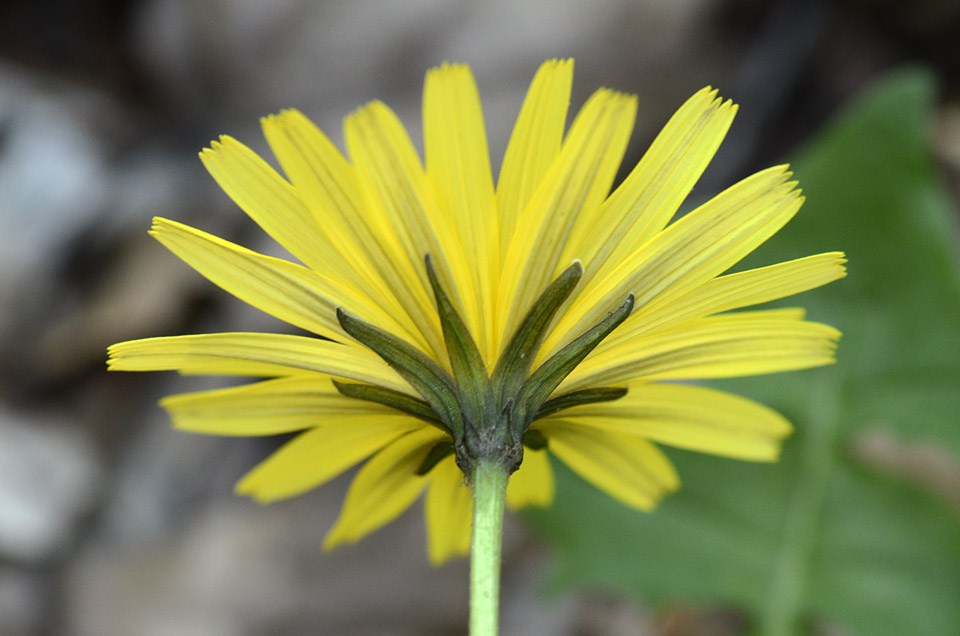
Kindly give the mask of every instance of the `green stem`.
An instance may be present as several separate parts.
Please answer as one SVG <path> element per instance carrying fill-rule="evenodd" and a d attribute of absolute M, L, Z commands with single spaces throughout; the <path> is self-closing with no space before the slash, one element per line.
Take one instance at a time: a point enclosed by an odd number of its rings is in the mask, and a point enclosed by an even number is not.
<path fill-rule="evenodd" d="M 831 474 L 835 468 L 837 439 L 841 414 L 840 378 L 836 374 L 821 370 L 809 389 L 809 406 L 802 437 L 803 447 L 798 479 L 788 505 L 779 555 L 773 565 L 772 577 L 767 587 L 765 606 L 759 618 L 759 632 L 768 636 L 793 636 L 799 633 L 799 621 L 803 612 L 803 605 L 812 578 L 810 565 L 818 537 Z"/>
<path fill-rule="evenodd" d="M 492 463 L 478 462 L 474 468 L 472 477 L 473 497 L 473 524 L 471 554 L 470 607 L 470 636 L 496 636 L 498 632 L 501 544 L 506 485 L 508 477 L 505 469 Z"/>

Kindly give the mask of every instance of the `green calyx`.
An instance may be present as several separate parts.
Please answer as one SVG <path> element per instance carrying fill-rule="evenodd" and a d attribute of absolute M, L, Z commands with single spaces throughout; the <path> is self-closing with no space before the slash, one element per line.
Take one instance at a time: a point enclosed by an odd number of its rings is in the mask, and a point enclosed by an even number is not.
<path fill-rule="evenodd" d="M 427 273 L 435 299 L 453 375 L 410 344 L 339 309 L 336 316 L 347 333 L 379 355 L 419 392 L 421 399 L 380 386 L 334 381 L 336 388 L 345 396 L 385 405 L 435 425 L 449 433 L 453 442 L 439 442 L 428 454 L 416 473 L 425 474 L 452 452 L 464 474 L 469 476 L 478 462 L 494 462 L 511 473 L 519 467 L 525 446 L 536 449 L 547 447 L 547 439 L 538 431 L 529 428 L 538 419 L 574 406 L 617 399 L 626 394 L 626 388 L 606 387 L 581 390 L 550 397 L 564 378 L 611 332 L 629 316 L 635 302 L 632 295 L 606 317 L 534 369 L 533 364 L 556 315 L 578 284 L 583 270 L 579 262 L 574 262 L 551 283 L 529 310 L 498 359 L 492 374 L 488 374 L 479 350 L 454 305 L 441 286 L 428 254 L 425 259 Z"/>

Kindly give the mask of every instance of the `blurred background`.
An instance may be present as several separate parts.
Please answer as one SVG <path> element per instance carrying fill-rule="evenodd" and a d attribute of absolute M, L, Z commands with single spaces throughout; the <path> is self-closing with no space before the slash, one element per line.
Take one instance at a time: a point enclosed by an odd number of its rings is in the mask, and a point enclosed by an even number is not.
<path fill-rule="evenodd" d="M 892 70 L 907 65 L 926 68 L 931 128 L 918 151 L 930 164 L 940 207 L 954 214 L 933 234 L 948 242 L 944 267 L 955 273 L 956 205 L 960 167 L 960 3 L 947 1 L 553 0 L 543 2 L 416 0 L 3 0 L 0 4 L 0 636 L 452 635 L 465 633 L 467 568 L 463 560 L 433 570 L 426 562 L 421 507 L 356 545 L 323 554 L 319 543 L 339 511 L 349 474 L 308 495 L 264 508 L 232 494 L 232 484 L 281 440 L 218 439 L 173 432 L 155 401 L 166 394 L 215 386 L 215 381 L 162 374 L 106 374 L 105 346 L 131 338 L 215 331 L 277 331 L 282 325 L 213 287 L 146 235 L 152 215 L 171 217 L 262 251 L 278 252 L 207 176 L 195 154 L 219 134 L 229 133 L 268 157 L 257 119 L 287 106 L 301 109 L 340 144 L 342 117 L 369 99 L 384 99 L 418 140 L 423 72 L 443 60 L 470 63 L 484 102 L 493 164 L 498 165 L 527 84 L 543 59 L 575 57 L 574 109 L 601 85 L 639 95 L 639 116 L 624 168 L 631 168 L 673 110 L 705 84 L 740 103 L 739 115 L 720 153 L 693 194 L 699 200 L 762 167 L 791 158 L 846 107 Z M 657 593 L 599 576 L 557 584 L 555 558 L 569 564 L 590 551 L 557 530 L 557 519 L 537 515 L 534 525 L 553 538 L 546 543 L 524 518 L 511 517 L 507 527 L 502 605 L 504 634 L 575 636 L 743 634 L 767 623 L 737 594 Z M 908 484 L 904 502 L 929 497 L 946 543 L 959 537 L 960 478 L 954 444 L 929 437 L 921 449 L 881 435 L 855 441 L 862 464 Z M 803 631 L 822 634 L 866 634 L 842 611 L 798 602 Z M 942 405 L 954 405 L 960 372 L 948 359 L 940 373 Z M 589 519 L 589 509 L 565 507 L 562 487 L 558 514 Z M 958 582 L 952 554 L 939 581 Z M 645 561 L 643 545 L 619 544 L 621 549 Z M 820 251 L 854 248 L 829 242 Z M 834 314 L 815 316 L 838 325 Z"/>

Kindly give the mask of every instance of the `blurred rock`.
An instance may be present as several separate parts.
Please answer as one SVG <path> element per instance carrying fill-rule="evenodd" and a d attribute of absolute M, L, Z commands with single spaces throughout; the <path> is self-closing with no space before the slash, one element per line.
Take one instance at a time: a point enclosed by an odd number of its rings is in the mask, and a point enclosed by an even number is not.
<path fill-rule="evenodd" d="M 749 620 L 733 608 L 717 606 L 709 606 L 678 604 L 673 604 L 662 608 L 656 613 L 655 624 L 651 633 L 657 636 L 739 636 L 749 632 Z M 822 632 L 814 632 L 826 636 Z"/>
<path fill-rule="evenodd" d="M 870 430 L 858 435 L 852 440 L 850 451 L 858 460 L 875 469 L 913 482 L 938 496 L 960 511 L 960 465 L 952 454 L 944 448 L 929 442 L 919 442 L 909 443 L 882 429 Z"/>
<path fill-rule="evenodd" d="M 325 555 L 320 549 L 323 533 L 333 523 L 341 502 L 346 479 L 298 499 L 265 507 L 231 496 L 192 512 L 176 530 L 134 543 L 101 543 L 82 554 L 68 574 L 66 625 L 77 636 L 149 636 L 182 633 L 264 636 L 281 633 L 290 636 L 325 633 L 347 636 L 458 633 L 466 614 L 466 564 L 461 561 L 435 571 L 427 565 L 423 547 L 422 511 L 418 507 L 388 529 L 363 541 L 361 546 L 350 546 Z"/>
<path fill-rule="evenodd" d="M 94 135 L 77 120 L 77 110 L 82 109 L 81 102 L 96 98 L 90 93 L 70 95 L 0 63 L 0 182 L 0 284 L 0 298 L 6 298 L 29 277 L 35 283 L 38 272 L 48 271 L 57 258 L 49 252 L 53 246 L 62 243 L 100 213 L 105 204 L 107 187 L 104 177 L 104 158 L 101 145 Z M 4 303 L 0 311 L 0 324 L 11 321 L 10 313 L 17 306 Z"/>
<path fill-rule="evenodd" d="M 204 279 L 148 236 L 149 218 L 144 218 L 135 238 L 128 239 L 111 260 L 111 266 L 93 287 L 81 292 L 64 290 L 62 295 L 35 299 L 45 310 L 42 321 L 16 321 L 15 326 L 20 333 L 31 332 L 33 337 L 28 339 L 20 338 L 16 342 L 29 343 L 30 355 L 17 357 L 27 360 L 27 371 L 35 382 L 49 382 L 68 377 L 93 364 L 100 368 L 106 358 L 106 348 L 114 342 L 168 332 L 171 326 L 179 323 L 191 299 L 205 292 Z M 59 307 L 60 311 L 50 311 L 51 305 Z"/>
<path fill-rule="evenodd" d="M 525 636 L 580 636 L 584 633 L 580 629 L 585 619 L 583 599 L 574 594 L 552 595 L 545 593 L 543 588 L 548 574 L 548 555 L 535 545 L 528 533 L 517 527 L 520 523 L 516 518 L 508 513 L 505 519 L 505 542 L 502 566 L 503 572 L 501 584 L 501 630 L 503 634 L 521 634 Z M 526 541 L 517 541 L 522 536 Z"/>
<path fill-rule="evenodd" d="M 256 122 L 260 116 L 289 106 L 301 109 L 338 142 L 342 117 L 370 99 L 382 99 L 399 113 L 414 140 L 419 140 L 420 100 L 424 71 L 444 61 L 467 62 L 474 67 L 486 105 L 492 156 L 498 161 L 527 85 L 538 65 L 547 58 L 573 56 L 578 65 L 575 95 L 578 103 L 601 84 L 641 94 L 641 124 L 649 114 L 655 125 L 711 77 L 716 56 L 695 58 L 703 16 L 718 0 L 689 0 L 671 3 L 606 0 L 584 3 L 561 0 L 545 3 L 519 4 L 506 0 L 479 2 L 432 0 L 380 0 L 360 3 L 343 0 L 320 3 L 303 0 L 185 3 L 178 0 L 146 0 L 137 15 L 132 43 L 136 56 L 175 112 L 209 121 L 217 133 L 228 131 L 263 151 Z M 691 83 L 690 73 L 700 76 Z"/>
<path fill-rule="evenodd" d="M 102 364 L 105 346 L 116 340 L 160 331 L 184 313 L 186 269 L 145 235 L 153 214 L 181 217 L 202 206 L 197 201 L 215 192 L 192 149 L 173 150 L 174 142 L 144 137 L 144 119 L 102 92 L 67 82 L 30 76 L 24 70 L 0 65 L 0 244 L 0 358 L 6 366 L 16 359 L 18 368 L 1 370 L 11 375 L 20 394 L 34 385 L 55 383 L 93 363 Z M 213 225 L 224 205 L 206 205 Z"/>
<path fill-rule="evenodd" d="M 234 483 L 261 458 L 268 454 L 262 447 L 262 440 L 197 435 L 171 429 L 165 412 L 151 399 L 152 404 L 139 421 L 127 422 L 127 438 L 117 459 L 112 482 L 111 498 L 105 503 L 93 538 L 96 543 L 120 547 L 143 546 L 190 525 L 192 515 L 213 502 L 234 500 L 232 489 Z M 189 388 L 194 391 L 224 384 L 191 377 Z M 173 381 L 165 384 L 168 390 L 151 393 L 154 397 L 177 392 L 168 388 L 173 385 L 183 388 L 183 383 Z"/>
<path fill-rule="evenodd" d="M 94 505 L 101 486 L 102 469 L 95 451 L 79 431 L 54 423 L 38 421 L 5 411 L 0 411 L 0 494 L 0 555 L 19 562 L 37 564 L 59 556 L 71 545 L 79 521 Z"/>
<path fill-rule="evenodd" d="M 935 133 L 933 137 L 934 148 L 940 160 L 947 164 L 954 174 L 960 174 L 960 100 L 956 99 L 943 105 L 936 123 Z"/>
<path fill-rule="evenodd" d="M 49 611 L 49 587 L 45 578 L 35 572 L 22 568 L 0 565 L 0 634 L 12 636 L 31 636 L 41 633 L 42 626 Z"/>

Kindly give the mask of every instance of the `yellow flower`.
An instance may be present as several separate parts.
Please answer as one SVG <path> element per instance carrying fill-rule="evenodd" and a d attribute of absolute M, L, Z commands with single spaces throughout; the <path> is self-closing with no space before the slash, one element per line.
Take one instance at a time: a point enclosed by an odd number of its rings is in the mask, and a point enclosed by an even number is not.
<path fill-rule="evenodd" d="M 826 253 L 733 274 L 723 273 L 780 229 L 799 209 L 803 200 L 785 165 L 771 168 L 744 179 L 671 224 L 671 219 L 713 156 L 737 110 L 706 87 L 681 106 L 625 181 L 609 193 L 635 121 L 636 98 L 601 88 L 591 96 L 564 135 L 574 65 L 570 60 L 545 62 L 532 81 L 494 184 L 480 102 L 469 67 L 448 64 L 427 73 L 423 105 L 424 163 L 395 114 L 376 101 L 349 115 L 344 126 L 349 160 L 301 113 L 289 110 L 262 120 L 263 130 L 286 179 L 240 142 L 225 136 L 199 155 L 217 183 L 244 211 L 302 264 L 262 255 L 171 220 L 155 219 L 151 234 L 215 285 L 278 318 L 324 338 L 260 333 L 231 333 L 145 339 L 111 346 L 110 369 L 269 377 L 251 385 L 169 397 L 162 402 L 179 429 L 218 435 L 266 435 L 304 431 L 241 479 L 236 491 L 266 502 L 301 494 L 365 460 L 350 488 L 341 515 L 325 540 L 326 547 L 356 540 L 396 518 L 425 491 L 429 554 L 434 564 L 469 550 L 471 499 L 461 468 L 497 449 L 511 475 L 507 506 L 549 505 L 553 496 L 552 455 L 611 496 L 634 508 L 650 509 L 680 481 L 655 442 L 747 460 L 774 461 L 791 426 L 782 416 L 757 403 L 715 390 L 668 381 L 771 373 L 832 363 L 838 331 L 804 319 L 803 310 L 766 309 L 728 313 L 820 286 L 843 276 L 843 253 Z"/>

